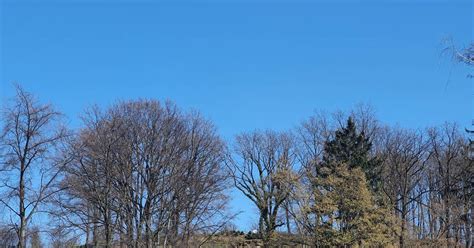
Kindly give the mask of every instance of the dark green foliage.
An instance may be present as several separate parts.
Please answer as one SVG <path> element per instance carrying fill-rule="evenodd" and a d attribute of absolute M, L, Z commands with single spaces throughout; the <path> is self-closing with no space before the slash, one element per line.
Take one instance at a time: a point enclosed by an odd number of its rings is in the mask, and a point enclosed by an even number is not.
<path fill-rule="evenodd" d="M 380 166 L 379 160 L 370 154 L 372 144 L 363 132 L 358 133 L 352 118 L 348 118 L 346 126 L 336 131 L 333 139 L 326 141 L 324 149 L 323 160 L 317 167 L 317 176 L 311 179 L 313 186 L 315 204 L 306 209 L 316 216 L 316 224 L 314 232 L 314 245 L 318 247 L 353 247 L 357 246 L 384 247 L 392 242 L 391 233 L 392 217 L 389 211 L 377 203 L 375 193 L 380 182 L 378 170 Z"/>
<path fill-rule="evenodd" d="M 225 230 L 227 231 L 223 231 L 216 234 L 218 236 L 242 236 L 246 234 L 242 231 L 236 230 L 227 230 L 229 231 Z"/>
<path fill-rule="evenodd" d="M 258 233 L 254 233 L 249 231 L 245 236 L 245 239 L 251 240 L 256 239 L 261 239 L 261 235 Z"/>
<path fill-rule="evenodd" d="M 372 144 L 367 136 L 366 138 L 364 132 L 358 133 L 354 122 L 350 116 L 347 121 L 347 125 L 336 131 L 334 139 L 326 142 L 324 149 L 323 161 L 318 172 L 320 176 L 324 177 L 335 171 L 334 167 L 344 163 L 350 168 L 348 169 L 361 168 L 365 173 L 369 184 L 373 190 L 377 189 L 380 182 L 379 171 L 380 163 L 379 159 L 371 156 L 370 152 Z M 326 168 L 324 170 L 320 168 Z"/>

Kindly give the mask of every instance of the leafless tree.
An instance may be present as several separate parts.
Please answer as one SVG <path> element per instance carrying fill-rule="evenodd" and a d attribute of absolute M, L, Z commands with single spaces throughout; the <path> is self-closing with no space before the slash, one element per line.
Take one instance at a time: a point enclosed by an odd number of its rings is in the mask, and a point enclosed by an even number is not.
<path fill-rule="evenodd" d="M 0 247 L 14 247 L 18 242 L 18 238 L 14 230 L 9 226 L 0 226 Z"/>
<path fill-rule="evenodd" d="M 424 174 L 423 175 L 428 155 L 428 146 L 426 140 L 421 132 L 406 130 L 397 128 L 390 131 L 385 138 L 385 142 L 384 146 L 385 150 L 384 158 L 383 189 L 387 195 L 393 208 L 395 213 L 400 218 L 400 226 L 398 235 L 400 247 L 405 247 L 407 238 L 407 224 L 412 203 L 419 200 L 426 191 L 417 191 Z"/>
<path fill-rule="evenodd" d="M 114 227 L 117 223 L 117 199 L 113 189 L 113 183 L 114 176 L 117 171 L 118 162 L 117 157 L 120 152 L 122 139 L 124 134 L 120 128 L 121 123 L 114 119 L 105 119 L 102 114 L 96 109 L 92 109 L 84 118 L 86 128 L 80 131 L 76 138 L 70 145 L 70 152 L 73 156 L 73 161 L 65 170 L 65 174 L 61 183 L 64 190 L 56 202 L 62 207 L 63 212 L 56 212 L 58 216 L 67 217 L 67 225 L 80 227 L 87 232 L 85 241 L 89 241 L 90 234 L 92 234 L 92 243 L 97 246 L 100 240 L 102 245 L 109 247 L 112 245 L 114 231 Z"/>
<path fill-rule="evenodd" d="M 222 226 L 229 217 L 226 212 L 227 197 L 224 193 L 228 186 L 228 176 L 223 168 L 225 146 L 217 134 L 213 125 L 195 112 L 184 114 L 172 103 L 161 104 L 153 100 L 139 100 L 119 103 L 104 111 L 93 109 L 84 119 L 85 127 L 81 129 L 76 140 L 70 147 L 75 159 L 68 168 L 63 183 L 67 189 L 57 200 L 57 204 L 62 210 L 61 214 L 56 216 L 66 226 L 79 229 L 86 233 L 86 242 L 90 242 L 89 233 L 92 232 L 92 242 L 96 244 L 101 240 L 107 248 L 116 243 L 128 247 L 154 247 L 158 244 L 188 246 L 200 240 L 192 240 L 196 236 L 215 231 Z M 118 241 L 113 238 L 118 235 Z"/>
<path fill-rule="evenodd" d="M 50 236 L 49 247 L 56 248 L 73 248 L 78 247 L 78 238 L 76 237 L 70 237 L 68 234 L 69 231 L 61 226 L 55 226 L 50 232 Z"/>
<path fill-rule="evenodd" d="M 296 159 L 295 155 L 294 140 L 290 133 L 269 131 L 259 132 L 245 133 L 237 136 L 235 148 L 236 155 L 234 159 L 230 162 L 232 174 L 236 188 L 252 201 L 259 210 L 259 231 L 265 246 L 269 246 L 273 235 L 276 228 L 285 224 L 277 220 L 278 212 L 290 194 L 291 185 L 296 182 L 296 178 L 293 172 L 293 168 Z"/>
<path fill-rule="evenodd" d="M 322 160 L 325 142 L 331 138 L 335 129 L 335 123 L 333 118 L 325 112 L 319 111 L 300 124 L 296 129 L 296 152 L 298 164 L 301 165 L 298 172 L 299 180 L 291 195 L 289 206 L 291 216 L 295 223 L 299 233 L 305 235 L 314 230 L 315 216 L 308 215 L 305 210 L 306 206 L 314 204 L 314 200 L 309 193 L 313 191 L 310 179 L 316 177 L 316 170 L 317 166 Z"/>
<path fill-rule="evenodd" d="M 11 224 L 15 229 L 18 236 L 18 247 L 23 248 L 26 244 L 26 234 L 27 228 L 34 215 L 40 211 L 46 201 L 59 190 L 55 186 L 58 176 L 67 162 L 67 158 L 59 157 L 62 143 L 68 137 L 69 133 L 61 124 L 61 114 L 48 104 L 42 104 L 32 95 L 16 84 L 16 96 L 10 104 L 5 107 L 2 114 L 4 124 L 0 139 L 2 163 L 0 167 L 3 171 L 0 188 L 0 204 L 4 205 L 9 212 L 4 216 L 10 219 Z"/>
<path fill-rule="evenodd" d="M 40 229 L 36 226 L 32 228 L 31 227 L 28 233 L 30 246 L 28 247 L 35 248 L 43 248 L 44 246 L 41 237 Z"/>
<path fill-rule="evenodd" d="M 467 248 L 472 244 L 472 238 L 474 198 L 473 194 L 474 186 L 474 170 L 472 161 L 468 157 L 469 142 L 463 135 L 457 125 L 452 123 L 447 123 L 438 127 L 428 129 L 430 147 L 432 154 L 430 161 L 431 165 L 430 183 L 432 190 L 431 198 L 432 202 L 431 214 L 432 220 L 432 231 L 436 233 L 436 238 L 443 236 L 447 243 L 458 243 L 463 239 Z M 438 225 L 434 226 L 436 221 Z"/>

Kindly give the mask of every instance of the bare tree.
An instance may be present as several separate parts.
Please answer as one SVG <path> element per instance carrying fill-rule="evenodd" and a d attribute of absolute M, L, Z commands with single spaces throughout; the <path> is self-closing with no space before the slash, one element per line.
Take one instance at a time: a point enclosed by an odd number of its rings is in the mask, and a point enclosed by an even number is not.
<path fill-rule="evenodd" d="M 75 141 L 70 144 L 70 152 L 73 156 L 73 161 L 65 170 L 65 175 L 61 183 L 65 190 L 60 196 L 57 202 L 62 208 L 64 212 L 56 212 L 62 217 L 68 217 L 66 226 L 70 225 L 76 227 L 80 226 L 83 230 L 87 231 L 86 240 L 89 241 L 89 233 L 92 233 L 92 243 L 99 246 L 99 242 L 106 247 L 111 247 L 114 232 L 114 228 L 117 223 L 117 198 L 114 192 L 113 183 L 114 176 L 117 171 L 118 162 L 117 157 L 120 152 L 121 146 L 121 141 L 124 136 L 122 131 L 120 122 L 114 119 L 104 119 L 102 114 L 96 109 L 92 109 L 84 119 L 87 127 L 80 131 Z"/>
<path fill-rule="evenodd" d="M 235 150 L 237 156 L 230 162 L 232 174 L 236 188 L 252 201 L 259 210 L 259 232 L 262 238 L 265 248 L 269 246 L 273 235 L 276 228 L 285 224 L 277 220 L 278 212 L 290 194 L 291 184 L 295 182 L 296 178 L 293 172 L 293 166 L 295 162 L 295 156 L 294 143 L 292 135 L 288 133 L 281 133 L 270 131 L 264 132 L 257 132 L 242 134 L 237 136 Z"/>
<path fill-rule="evenodd" d="M 66 229 L 60 226 L 55 226 L 50 232 L 50 236 L 49 247 L 56 248 L 73 248 L 78 247 L 78 238 L 76 237 L 69 237 L 68 232 Z"/>
<path fill-rule="evenodd" d="M 40 248 L 44 247 L 43 243 L 41 239 L 40 229 L 36 226 L 29 230 L 29 240 L 30 246 L 28 247 L 35 248 Z"/>
<path fill-rule="evenodd" d="M 431 229 L 437 233 L 436 238 L 444 237 L 446 243 L 452 243 L 457 244 L 463 239 L 467 248 L 472 244 L 472 216 L 474 205 L 474 198 L 473 194 L 474 186 L 474 177 L 472 160 L 468 159 L 467 153 L 469 148 L 469 141 L 462 134 L 459 127 L 455 124 L 451 123 L 447 123 L 438 127 L 428 129 L 430 147 L 432 154 L 430 161 L 431 167 L 432 202 L 431 217 L 440 224 Z"/>
<path fill-rule="evenodd" d="M 54 109 L 51 105 L 39 103 L 35 97 L 22 89 L 19 85 L 16 85 L 16 96 L 12 103 L 5 107 L 3 114 L 4 124 L 1 136 L 2 166 L 3 176 L 0 187 L 1 192 L 0 203 L 4 205 L 8 211 L 8 215 L 18 235 L 18 247 L 23 248 L 26 244 L 26 230 L 33 217 L 48 199 L 57 192 L 55 185 L 56 179 L 67 161 L 57 158 L 62 143 L 68 136 L 68 132 L 60 123 L 62 115 Z"/>
<path fill-rule="evenodd" d="M 0 226 L 0 247 L 14 247 L 18 242 L 17 236 L 15 232 L 11 227 L 7 226 Z"/>
<path fill-rule="evenodd" d="M 407 229 L 409 218 L 410 209 L 414 201 L 419 201 L 425 192 L 425 190 L 417 191 L 424 174 L 423 174 L 428 156 L 428 146 L 423 134 L 419 132 L 400 129 L 393 129 L 387 134 L 384 145 L 385 151 L 384 157 L 383 190 L 387 195 L 393 208 L 395 213 L 400 218 L 400 226 L 398 236 L 400 247 L 405 247 L 407 238 Z"/>
<path fill-rule="evenodd" d="M 315 114 L 304 121 L 296 128 L 296 152 L 298 162 L 301 166 L 298 173 L 300 179 L 291 196 L 289 207 L 292 218 L 295 222 L 299 233 L 305 235 L 314 230 L 316 221 L 316 216 L 312 216 L 306 212 L 307 206 L 314 205 L 315 203 L 311 193 L 313 191 L 311 179 L 316 177 L 316 169 L 318 164 L 322 161 L 325 142 L 332 137 L 335 129 L 334 122 L 329 115 L 323 112 L 316 112 Z"/>
<path fill-rule="evenodd" d="M 84 119 L 85 126 L 80 131 L 76 141 L 69 146 L 75 160 L 67 168 L 63 183 L 67 189 L 57 199 L 57 204 L 61 210 L 56 216 L 63 226 L 82 230 L 86 236 L 86 241 L 96 244 L 102 242 L 104 246 L 110 247 L 118 243 L 122 246 L 131 247 L 156 247 L 157 245 L 192 246 L 196 235 L 203 235 L 222 227 L 229 217 L 226 212 L 227 197 L 224 193 L 228 186 L 226 170 L 222 169 L 224 162 L 225 146 L 217 134 L 213 125 L 196 113 L 183 114 L 173 103 L 162 104 L 153 100 L 139 100 L 119 103 L 103 112 L 94 108 Z"/>

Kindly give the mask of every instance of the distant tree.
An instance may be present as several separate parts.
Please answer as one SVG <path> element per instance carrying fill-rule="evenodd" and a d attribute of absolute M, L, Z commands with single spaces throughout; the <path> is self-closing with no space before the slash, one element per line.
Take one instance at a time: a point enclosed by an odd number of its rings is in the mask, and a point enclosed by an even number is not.
<path fill-rule="evenodd" d="M 321 229 L 320 216 L 313 210 L 320 203 L 317 194 L 320 190 L 315 180 L 324 174 L 321 170 L 324 166 L 329 174 L 332 166 L 334 170 L 340 164 L 349 164 L 355 168 L 365 168 L 364 174 L 368 174 L 372 179 L 371 191 L 376 191 L 374 196 L 379 204 L 383 195 L 379 191 L 381 183 L 380 178 L 381 165 L 378 156 L 381 150 L 380 139 L 383 130 L 375 116 L 375 110 L 369 105 L 359 104 L 351 112 L 336 112 L 330 115 L 323 112 L 318 112 L 300 125 L 296 130 L 297 138 L 297 148 L 298 160 L 301 164 L 301 179 L 293 194 L 290 213 L 300 234 L 312 236 L 317 229 Z M 372 146 L 374 141 L 378 146 Z"/>
<path fill-rule="evenodd" d="M 15 234 L 15 230 L 8 226 L 0 226 L 0 247 L 14 247 L 18 242 L 18 237 L 16 233 Z"/>
<path fill-rule="evenodd" d="M 388 197 L 391 207 L 399 219 L 399 230 L 398 234 L 400 247 L 406 246 L 409 217 L 411 207 L 415 202 L 420 200 L 423 195 L 427 191 L 421 185 L 429 152 L 427 144 L 422 133 L 418 132 L 401 129 L 392 129 L 386 135 L 384 146 L 385 152 L 384 156 L 383 191 Z"/>
<path fill-rule="evenodd" d="M 64 228 L 60 226 L 55 226 L 50 232 L 50 242 L 49 247 L 54 248 L 77 248 L 78 246 L 78 241 L 77 237 L 70 237 L 67 233 L 68 231 Z M 100 246 L 98 247 L 102 247 L 104 246 Z M 90 246 L 85 246 L 88 247 Z"/>
<path fill-rule="evenodd" d="M 345 163 L 350 169 L 357 168 L 361 168 L 365 173 L 371 187 L 375 190 L 379 188 L 380 184 L 380 160 L 376 157 L 371 157 L 370 152 L 372 145 L 368 137 L 366 137 L 364 132 L 357 132 L 355 123 L 351 117 L 348 117 L 346 126 L 345 126 L 340 129 L 335 131 L 334 139 L 328 140 L 325 144 L 322 163 L 321 166 L 330 169 L 325 171 L 319 171 L 318 174 L 323 177 L 328 173 L 332 172 L 331 167 Z"/>
<path fill-rule="evenodd" d="M 61 114 L 54 109 L 51 105 L 38 102 L 36 98 L 16 84 L 16 96 L 10 104 L 6 105 L 2 112 L 2 116 L 4 125 L 0 134 L 0 147 L 2 162 L 1 167 L 3 178 L 0 188 L 0 204 L 3 204 L 8 211 L 4 216 L 9 216 L 12 221 L 11 225 L 16 230 L 18 237 L 18 247 L 22 248 L 26 246 L 27 231 L 28 225 L 33 217 L 58 190 L 55 186 L 58 176 L 69 158 L 58 156 L 61 151 L 61 146 L 70 133 L 61 124 Z"/>
<path fill-rule="evenodd" d="M 443 125 L 428 129 L 428 142 L 431 153 L 430 160 L 430 189 L 432 201 L 431 213 L 433 228 L 439 234 L 434 237 L 449 243 L 457 244 L 463 240 L 466 247 L 472 246 L 472 239 L 474 211 L 474 165 L 472 160 L 468 158 L 469 141 L 464 137 L 462 132 L 456 124 L 452 123 L 446 123 Z"/>
<path fill-rule="evenodd" d="M 238 135 L 235 149 L 237 157 L 230 162 L 230 167 L 236 188 L 252 201 L 259 211 L 259 234 L 263 241 L 265 247 L 269 247 L 276 228 L 285 224 L 278 221 L 278 212 L 290 195 L 292 185 L 296 182 L 296 178 L 293 172 L 293 166 L 295 162 L 294 143 L 292 136 L 287 133 L 279 133 L 271 131 L 264 132 L 255 132 Z"/>
<path fill-rule="evenodd" d="M 335 131 L 334 136 L 325 142 L 321 162 L 313 164 L 315 173 L 305 173 L 311 187 L 299 212 L 302 217 L 305 231 L 313 236 L 314 245 L 323 247 L 334 246 L 356 246 L 365 245 L 374 246 L 378 245 L 382 246 L 392 242 L 392 232 L 390 228 L 393 220 L 389 211 L 374 200 L 373 192 L 380 187 L 379 170 L 379 159 L 370 155 L 371 143 L 365 136 L 363 132 L 358 133 L 351 117 L 349 117 L 346 125 Z M 370 191 L 365 175 L 372 177 Z"/>
<path fill-rule="evenodd" d="M 70 153 L 74 155 L 71 163 L 65 170 L 65 175 L 61 183 L 66 188 L 56 199 L 57 209 L 52 214 L 61 225 L 67 228 L 79 230 L 85 234 L 85 242 L 112 248 L 118 241 L 128 247 L 154 247 L 158 244 L 166 246 L 186 247 L 195 246 L 194 236 L 213 233 L 221 229 L 230 218 L 226 211 L 227 199 L 225 192 L 230 185 L 228 174 L 224 167 L 225 153 L 225 146 L 211 123 L 203 118 L 197 112 L 183 113 L 172 103 L 163 104 L 154 100 L 139 100 L 118 103 L 103 111 L 95 107 L 84 116 L 84 126 L 69 147 Z"/>
<path fill-rule="evenodd" d="M 42 248 L 44 247 L 42 242 L 41 237 L 40 231 L 38 227 L 33 227 L 29 232 L 30 248 Z"/>
<path fill-rule="evenodd" d="M 386 246 L 392 242 L 392 231 L 391 227 L 393 220 L 389 211 L 384 208 L 378 207 L 366 182 L 365 175 L 359 167 L 350 169 L 346 164 L 341 164 L 333 167 L 327 176 L 314 178 L 313 182 L 316 190 L 314 193 L 316 204 L 307 208 L 308 211 L 314 213 L 318 216 L 317 223 L 314 230 L 314 245 L 318 247 L 361 247 L 366 246 L 371 247 L 380 246 Z M 326 167 L 321 169 L 325 174 Z"/>

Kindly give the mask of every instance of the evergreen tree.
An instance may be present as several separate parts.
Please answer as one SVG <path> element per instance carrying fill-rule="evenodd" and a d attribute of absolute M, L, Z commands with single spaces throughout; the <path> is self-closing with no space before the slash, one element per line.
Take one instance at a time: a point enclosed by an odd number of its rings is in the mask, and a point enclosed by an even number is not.
<path fill-rule="evenodd" d="M 336 131 L 334 139 L 327 141 L 324 148 L 323 161 L 317 168 L 317 174 L 312 180 L 315 203 L 310 209 L 316 217 L 315 240 L 315 247 L 329 247 L 386 246 L 393 241 L 391 228 L 393 219 L 391 213 L 385 208 L 376 203 L 373 192 L 377 192 L 379 182 L 377 170 L 380 163 L 377 158 L 370 157 L 371 142 L 362 132 L 358 134 L 354 121 L 349 117 L 346 126 Z"/>
<path fill-rule="evenodd" d="M 320 167 L 325 167 L 329 169 L 325 171 L 319 169 L 318 172 L 322 177 L 327 176 L 327 172 L 331 173 L 335 168 L 333 167 L 343 163 L 351 169 L 356 168 L 360 168 L 364 171 L 369 184 L 374 191 L 378 190 L 380 182 L 379 172 L 381 163 L 379 159 L 370 156 L 370 152 L 372 144 L 367 136 L 366 138 L 364 132 L 357 132 L 355 123 L 350 116 L 347 121 L 347 125 L 336 131 L 334 139 L 326 142 L 324 149 L 323 161 Z"/>
<path fill-rule="evenodd" d="M 315 247 L 340 247 L 381 246 L 385 247 L 392 242 L 392 232 L 391 227 L 393 219 L 389 211 L 376 205 L 372 193 L 368 188 L 364 173 L 360 168 L 350 168 L 345 164 L 341 164 L 333 167 L 332 173 L 328 173 L 326 177 L 318 177 L 315 181 L 319 189 L 316 193 L 316 203 L 312 210 L 319 216 L 317 221 L 319 222 L 315 231 Z"/>

